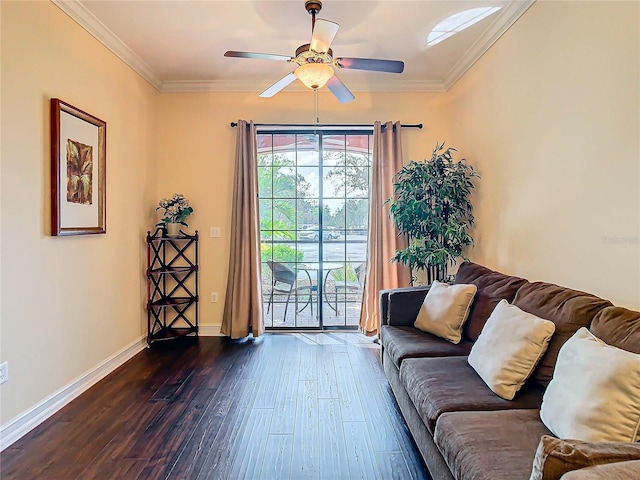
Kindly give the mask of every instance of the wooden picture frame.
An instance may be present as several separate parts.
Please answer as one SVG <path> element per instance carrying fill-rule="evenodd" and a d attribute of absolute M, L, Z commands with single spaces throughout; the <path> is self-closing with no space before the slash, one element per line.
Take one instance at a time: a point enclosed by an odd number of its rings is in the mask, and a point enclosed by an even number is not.
<path fill-rule="evenodd" d="M 106 183 L 105 179 L 106 163 L 106 122 L 99 119 L 57 98 L 52 98 L 50 102 L 51 113 L 51 236 L 62 236 L 106 233 Z"/>

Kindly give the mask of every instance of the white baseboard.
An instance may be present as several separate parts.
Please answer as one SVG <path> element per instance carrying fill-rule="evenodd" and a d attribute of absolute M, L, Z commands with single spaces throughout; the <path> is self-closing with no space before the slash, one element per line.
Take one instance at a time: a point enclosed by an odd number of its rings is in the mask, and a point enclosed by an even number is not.
<path fill-rule="evenodd" d="M 130 359 L 146 347 L 146 335 L 131 343 L 95 367 L 67 385 L 43 400 L 30 409 L 24 412 L 0 428 L 0 451 L 5 449 L 65 406 L 103 378 Z M 220 330 L 221 324 L 199 324 L 199 336 L 221 336 Z"/>
<path fill-rule="evenodd" d="M 202 324 L 202 322 L 199 326 L 199 336 L 222 336 L 221 331 L 220 333 L 221 325 L 219 324 Z"/>
<path fill-rule="evenodd" d="M 54 414 L 96 383 L 144 349 L 146 345 L 146 335 L 137 339 L 64 387 L 43 400 L 30 409 L 24 412 L 0 428 L 0 451 L 5 449 Z"/>

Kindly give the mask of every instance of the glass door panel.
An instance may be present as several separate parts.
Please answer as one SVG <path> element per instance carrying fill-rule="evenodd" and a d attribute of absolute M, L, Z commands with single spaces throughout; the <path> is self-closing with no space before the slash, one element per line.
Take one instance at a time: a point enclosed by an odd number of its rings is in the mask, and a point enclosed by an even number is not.
<path fill-rule="evenodd" d="M 365 258 L 367 245 L 368 187 L 370 168 L 370 134 L 332 134 L 305 132 L 286 133 L 258 133 L 258 159 L 261 232 L 261 248 L 265 321 L 267 328 L 282 329 L 298 329 L 357 328 L 359 321 Z"/>

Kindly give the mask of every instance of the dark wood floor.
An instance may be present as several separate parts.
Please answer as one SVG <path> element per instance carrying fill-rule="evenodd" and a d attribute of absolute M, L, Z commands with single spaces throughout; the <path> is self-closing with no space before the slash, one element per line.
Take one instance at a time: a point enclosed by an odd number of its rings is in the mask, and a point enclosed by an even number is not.
<path fill-rule="evenodd" d="M 359 334 L 268 334 L 255 341 L 234 342 L 220 337 L 201 337 L 198 342 L 165 343 L 142 352 L 0 454 L 1 479 L 267 479 L 429 479 L 399 412 L 380 366 L 378 348 Z"/>

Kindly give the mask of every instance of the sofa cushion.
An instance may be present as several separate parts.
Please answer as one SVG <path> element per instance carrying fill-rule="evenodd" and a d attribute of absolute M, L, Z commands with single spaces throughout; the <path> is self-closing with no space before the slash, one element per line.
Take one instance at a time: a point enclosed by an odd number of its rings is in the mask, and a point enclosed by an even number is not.
<path fill-rule="evenodd" d="M 631 461 L 619 462 L 588 467 L 582 469 L 569 472 L 562 476 L 560 480 L 637 480 L 640 476 L 640 459 Z"/>
<path fill-rule="evenodd" d="M 467 362 L 467 357 L 441 357 L 439 358 L 408 358 L 402 361 L 400 368 L 400 379 L 419 414 L 429 431 L 433 433 L 436 421 L 442 413 L 454 411 L 474 411 L 539 408 L 542 398 L 542 392 L 536 388 L 525 386 L 517 397 L 511 401 L 503 399 L 491 391 Z"/>
<path fill-rule="evenodd" d="M 587 442 L 576 440 L 566 440 L 553 437 L 547 435 L 543 435 L 536 451 L 530 480 L 558 480 L 567 472 L 580 469 L 588 466 L 625 461 L 633 459 L 640 460 L 640 444 L 636 443 L 600 442 Z"/>
<path fill-rule="evenodd" d="M 554 323 L 523 311 L 505 300 L 501 300 L 496 307 L 484 327 L 480 336 L 472 348 L 468 358 L 469 363 L 493 392 L 505 399 L 512 400 L 527 380 L 545 351 L 555 329 Z"/>
<path fill-rule="evenodd" d="M 605 308 L 597 313 L 590 327 L 590 331 L 597 337 L 609 345 L 626 350 L 633 353 L 640 353 L 640 312 L 630 310 L 620 307 L 613 306 Z"/>
<path fill-rule="evenodd" d="M 502 299 L 512 302 L 518 289 L 523 285 L 527 283 L 526 279 L 507 275 L 492 270 L 483 266 L 470 262 L 464 262 L 460 266 L 455 278 L 455 284 L 474 284 L 478 288 L 468 316 L 463 328 L 463 337 L 473 341 L 478 338 L 484 325 L 497 304 Z"/>
<path fill-rule="evenodd" d="M 612 305 L 610 302 L 590 294 L 543 282 L 523 284 L 518 290 L 514 299 L 513 304 L 525 311 L 542 318 L 552 321 L 556 324 L 556 329 L 545 354 L 531 377 L 542 386 L 546 386 L 551 380 L 558 353 L 563 344 L 580 328 L 589 325 L 597 313 L 604 308 Z"/>
<path fill-rule="evenodd" d="M 383 325 L 381 329 L 381 342 L 387 352 L 398 369 L 405 358 L 428 357 L 457 356 L 466 356 L 470 352 L 472 343 L 464 341 L 459 344 L 455 344 L 430 334 L 420 331 L 413 327 L 406 326 L 402 327 Z"/>
<path fill-rule="evenodd" d="M 640 355 L 607 345 L 583 327 L 564 344 L 559 354 L 554 376 L 545 393 L 541 409 L 541 417 L 546 426 L 559 438 L 570 438 L 588 441 L 633 442 L 639 439 L 640 429 Z"/>
<path fill-rule="evenodd" d="M 456 344 L 460 343 L 462 336 L 462 328 L 468 316 L 470 307 L 477 289 L 474 284 L 459 284 L 451 285 L 435 280 L 431 285 L 413 326 L 420 330 L 430 333 Z"/>
<path fill-rule="evenodd" d="M 538 410 L 519 409 L 487 412 L 455 412 L 443 414 L 437 422 L 434 439 L 436 444 L 447 462 L 455 478 L 467 480 L 527 480 L 531 472 L 534 456 L 541 436 L 551 434 L 540 421 Z"/>

